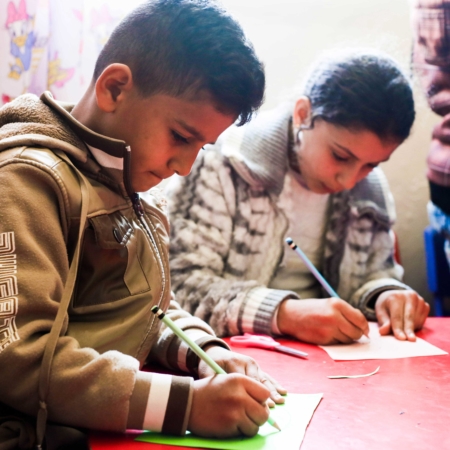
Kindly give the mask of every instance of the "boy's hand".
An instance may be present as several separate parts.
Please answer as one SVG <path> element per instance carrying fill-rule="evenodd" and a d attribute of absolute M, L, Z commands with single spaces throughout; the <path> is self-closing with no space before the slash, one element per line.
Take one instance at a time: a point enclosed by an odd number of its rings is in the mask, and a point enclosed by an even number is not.
<path fill-rule="evenodd" d="M 392 332 L 397 339 L 404 340 L 415 341 L 416 337 L 414 331 L 415 330 L 421 329 L 429 313 L 430 307 L 419 294 L 412 290 L 389 290 L 381 293 L 378 298 L 375 305 L 375 309 L 378 322 L 380 335 L 386 335 Z"/>
<path fill-rule="evenodd" d="M 302 341 L 320 345 L 326 345 L 340 343 L 350 343 L 358 339 L 364 334 L 368 334 L 369 330 L 368 323 L 362 312 L 350 305 L 342 299 L 334 298 L 326 299 L 286 300 L 281 303 L 278 313 L 278 326 L 281 332 Z"/>
<path fill-rule="evenodd" d="M 188 424 L 188 430 L 197 435 L 218 438 L 227 438 L 240 435 L 253 436 L 258 432 L 259 427 L 267 421 L 269 412 L 266 402 L 269 396 L 269 390 L 262 384 L 246 376 L 239 374 L 231 374 L 227 375 L 218 375 L 194 381 L 194 391 L 191 411 Z"/>
<path fill-rule="evenodd" d="M 267 405 L 273 408 L 274 402 L 278 404 L 284 403 L 285 399 L 280 394 L 284 395 L 288 392 L 271 377 L 267 374 L 263 372 L 253 358 L 237 353 L 228 350 L 222 347 L 216 346 L 210 346 L 205 349 L 206 353 L 228 373 L 239 373 L 247 376 L 263 384 L 270 391 L 270 398 Z M 202 378 L 213 376 L 214 372 L 202 359 L 199 364 L 198 371 L 199 377 Z"/>

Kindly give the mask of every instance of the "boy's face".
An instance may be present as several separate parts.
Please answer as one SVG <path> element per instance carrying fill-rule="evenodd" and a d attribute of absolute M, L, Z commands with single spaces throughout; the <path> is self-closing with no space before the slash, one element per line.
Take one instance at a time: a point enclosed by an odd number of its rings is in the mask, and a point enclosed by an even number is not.
<path fill-rule="evenodd" d="M 199 151 L 204 145 L 215 142 L 221 133 L 227 128 L 234 123 L 237 117 L 233 114 L 228 114 L 218 111 L 211 99 L 206 94 L 194 100 L 189 100 L 164 94 L 158 94 L 148 97 L 143 97 L 135 92 L 130 96 L 115 113 L 114 125 L 109 136 L 124 140 L 131 148 L 131 178 L 133 189 L 137 192 L 143 192 L 155 186 L 165 179 L 175 174 L 183 176 L 188 175 Z"/>

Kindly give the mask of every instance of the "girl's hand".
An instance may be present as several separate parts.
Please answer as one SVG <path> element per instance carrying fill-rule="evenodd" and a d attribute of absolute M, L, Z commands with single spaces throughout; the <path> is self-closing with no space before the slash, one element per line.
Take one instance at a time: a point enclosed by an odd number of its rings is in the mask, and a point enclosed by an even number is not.
<path fill-rule="evenodd" d="M 421 329 L 429 313 L 430 307 L 419 294 L 411 290 L 389 290 L 381 293 L 378 298 L 375 305 L 375 309 L 378 322 L 380 335 L 386 335 L 392 332 L 397 339 L 404 340 L 415 341 L 416 337 L 414 331 Z"/>
<path fill-rule="evenodd" d="M 273 407 L 275 403 L 279 404 L 284 403 L 284 399 L 280 394 L 284 395 L 288 392 L 271 377 L 262 371 L 257 363 L 252 358 L 238 353 L 232 352 L 222 347 L 216 346 L 209 346 L 205 350 L 210 357 L 217 363 L 228 373 L 237 373 L 245 375 L 262 384 L 270 391 L 270 398 L 268 402 L 268 406 Z M 198 371 L 199 377 L 202 378 L 212 376 L 216 373 L 204 362 L 200 360 Z"/>
<path fill-rule="evenodd" d="M 278 315 L 278 327 L 282 333 L 293 337 L 301 341 L 321 345 L 327 345 L 341 343 L 350 343 L 360 338 L 364 334 L 368 334 L 369 330 L 369 326 L 367 321 L 362 312 L 352 306 L 343 300 L 338 298 L 329 298 L 327 299 L 312 299 L 298 300 L 290 299 L 283 301 L 280 305 Z"/>

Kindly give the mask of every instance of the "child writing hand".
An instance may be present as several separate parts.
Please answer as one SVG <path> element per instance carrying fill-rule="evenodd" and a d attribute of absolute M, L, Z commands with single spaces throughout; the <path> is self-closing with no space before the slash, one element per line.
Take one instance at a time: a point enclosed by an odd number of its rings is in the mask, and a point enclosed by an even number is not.
<path fill-rule="evenodd" d="M 206 436 L 253 435 L 269 415 L 265 402 L 271 396 L 275 402 L 283 402 L 276 391 L 285 392 L 265 376 L 253 360 L 232 353 L 207 324 L 184 311 L 172 300 L 168 259 L 168 224 L 158 192 L 150 189 L 172 174 L 187 175 L 201 147 L 216 141 L 221 133 L 234 122 L 246 123 L 261 104 L 264 90 L 264 73 L 261 64 L 238 24 L 224 11 L 210 0 L 154 0 L 143 3 L 120 23 L 99 55 L 91 84 L 76 106 L 57 102 L 49 92 L 41 96 L 23 95 L 0 110 L 0 262 L 3 266 L 0 305 L 4 327 L 0 336 L 0 447 L 12 450 L 27 441 L 29 448 L 88 448 L 86 441 L 72 442 L 73 428 L 125 431 L 128 427 L 182 435 L 187 429 Z M 150 309 L 158 304 L 195 342 L 236 375 L 212 377 L 186 345 L 155 319 Z M 200 375 L 200 380 L 142 371 L 143 364 L 157 361 L 169 369 Z"/>
<path fill-rule="evenodd" d="M 385 178 L 378 165 L 387 160 L 409 134 L 415 117 L 412 90 L 407 78 L 391 58 L 373 50 L 348 49 L 321 59 L 307 77 L 301 93 L 292 104 L 284 104 L 273 110 L 261 113 L 250 123 L 241 128 L 232 127 L 197 160 L 190 175 L 183 179 L 176 177 L 167 186 L 171 232 L 170 253 L 172 280 L 178 301 L 186 311 L 207 320 L 220 336 L 249 333 L 293 336 L 300 340 L 317 344 L 349 343 L 368 332 L 368 320 L 377 320 L 382 334 L 393 333 L 397 339 L 415 341 L 415 330 L 422 328 L 430 307 L 420 295 L 402 282 L 403 269 L 395 260 L 392 226 L 395 218 L 393 199 Z M 329 298 L 305 264 L 283 242 L 291 236 L 341 298 Z"/>
<path fill-rule="evenodd" d="M 189 428 L 193 433 L 214 437 L 231 437 L 237 434 L 242 434 L 251 436 L 257 433 L 259 427 L 267 421 L 268 411 L 266 404 L 273 406 L 277 403 L 283 403 L 284 399 L 280 394 L 287 394 L 286 390 L 267 374 L 263 372 L 252 358 L 229 352 L 221 347 L 211 346 L 206 349 L 206 353 L 224 369 L 230 375 L 218 375 L 202 360 L 199 365 L 199 374 L 200 380 L 194 382 L 195 391 Z M 228 405 L 224 408 L 217 408 L 218 404 Z M 217 398 L 217 403 L 212 402 L 207 399 Z M 240 423 L 236 422 L 236 417 L 241 417 Z"/>

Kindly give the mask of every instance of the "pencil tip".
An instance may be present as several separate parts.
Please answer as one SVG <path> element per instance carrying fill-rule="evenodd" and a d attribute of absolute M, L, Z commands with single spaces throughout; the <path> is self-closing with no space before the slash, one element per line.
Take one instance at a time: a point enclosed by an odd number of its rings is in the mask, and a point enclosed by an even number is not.
<path fill-rule="evenodd" d="M 280 431 L 281 431 L 281 429 L 279 425 L 274 421 L 273 424 L 274 427 Z"/>

